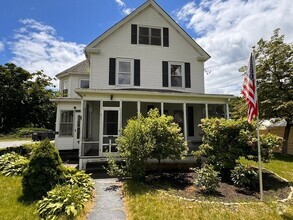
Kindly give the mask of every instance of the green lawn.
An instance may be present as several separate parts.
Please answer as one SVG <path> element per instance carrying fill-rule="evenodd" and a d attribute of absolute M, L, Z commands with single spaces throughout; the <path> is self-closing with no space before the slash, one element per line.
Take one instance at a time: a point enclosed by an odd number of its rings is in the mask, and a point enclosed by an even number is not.
<path fill-rule="evenodd" d="M 21 182 L 21 177 L 6 177 L 1 174 L 0 175 L 0 219 L 3 220 L 31 220 L 38 219 L 36 214 L 34 214 L 35 208 L 35 203 L 28 204 L 28 203 L 23 201 L 21 198 L 22 193 Z"/>
<path fill-rule="evenodd" d="M 126 207 L 128 215 L 128 219 L 155 219 L 159 220 L 168 219 L 170 220 L 175 219 L 221 219 L 225 220 L 234 219 L 252 220 L 259 219 L 267 220 L 274 219 L 293 219 L 293 208 L 292 204 L 286 203 L 285 206 L 273 203 L 259 203 L 243 205 L 231 206 L 228 207 L 224 205 L 216 204 L 205 204 L 186 201 L 170 197 L 161 192 L 136 182 L 129 181 L 125 184 L 124 189 L 126 196 Z M 276 154 L 274 159 L 269 164 L 265 164 L 265 167 L 275 172 L 293 182 L 293 156 L 282 156 Z M 277 213 L 281 210 L 286 210 L 282 216 Z M 242 162 L 249 163 L 248 161 L 242 160 Z"/>

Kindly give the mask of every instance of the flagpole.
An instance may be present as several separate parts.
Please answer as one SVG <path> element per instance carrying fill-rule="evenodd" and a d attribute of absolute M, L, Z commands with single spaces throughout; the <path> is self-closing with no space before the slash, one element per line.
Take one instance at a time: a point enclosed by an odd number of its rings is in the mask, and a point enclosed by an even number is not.
<path fill-rule="evenodd" d="M 257 135 L 258 153 L 258 162 L 259 176 L 259 180 L 260 196 L 260 200 L 263 201 L 264 201 L 263 194 L 263 186 L 262 169 L 261 151 L 260 142 L 260 135 L 259 114 L 259 108 L 257 103 L 258 112 L 257 113 Z M 256 66 L 255 62 L 254 49 L 252 53 L 253 59 L 253 65 L 255 76 L 254 75 L 255 90 L 255 94 L 257 102 L 258 102 L 257 86 L 256 73 Z"/>

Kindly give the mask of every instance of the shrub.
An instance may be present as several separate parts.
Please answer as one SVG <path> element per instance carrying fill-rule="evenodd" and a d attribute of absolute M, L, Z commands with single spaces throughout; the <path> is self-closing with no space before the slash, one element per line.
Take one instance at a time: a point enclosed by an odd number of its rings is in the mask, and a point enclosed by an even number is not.
<path fill-rule="evenodd" d="M 84 204 L 92 198 L 91 194 L 83 190 L 83 188 L 75 184 L 71 185 L 58 185 L 52 190 L 48 192 L 47 197 L 45 197 L 37 203 L 37 211 L 40 218 L 48 220 L 55 219 L 60 219 L 58 218 L 64 216 L 68 219 L 73 219 L 78 213 L 80 211 L 84 208 Z"/>
<path fill-rule="evenodd" d="M 245 120 L 231 120 L 212 118 L 214 119 L 203 119 L 201 125 L 203 133 L 203 143 L 200 147 L 199 151 L 195 152 L 195 155 L 199 157 L 205 157 L 208 163 L 214 165 L 215 169 L 221 171 L 221 173 L 230 178 L 230 172 L 236 165 L 238 159 L 242 156 L 248 159 L 252 159 L 257 161 L 257 139 L 256 128 L 254 124 L 250 124 Z M 280 138 L 270 134 L 271 135 L 263 135 L 261 139 L 262 157 L 263 162 L 268 162 L 272 156 L 272 151 L 274 147 L 280 144 Z"/>
<path fill-rule="evenodd" d="M 28 166 L 29 160 L 26 158 L 14 152 L 10 152 L 12 153 L 3 154 L 5 155 L 0 156 L 0 170 L 3 175 L 7 176 L 11 176 L 22 175 L 24 169 Z"/>
<path fill-rule="evenodd" d="M 23 194 L 32 198 L 33 199 L 38 199 L 45 195 L 51 189 L 59 182 L 61 177 L 62 177 L 63 171 L 61 164 L 61 159 L 57 150 L 49 141 L 50 140 L 46 139 L 39 144 L 41 145 L 34 150 L 32 155 L 27 169 L 25 169 L 23 178 L 22 180 Z"/>
<path fill-rule="evenodd" d="M 234 185 L 241 187 L 249 188 L 252 189 L 256 189 L 258 185 L 258 174 L 256 170 L 252 167 L 247 166 L 247 167 L 240 164 L 239 163 L 231 172 L 231 179 Z"/>
<path fill-rule="evenodd" d="M 2 149 L 0 149 L 0 155 L 6 154 L 7 153 L 14 152 L 20 155 L 28 157 L 31 153 L 33 149 L 35 149 L 38 145 L 39 147 L 39 143 L 31 143 L 29 144 L 24 144 L 20 146 L 16 147 L 9 147 Z"/>
<path fill-rule="evenodd" d="M 179 127 L 176 123 L 173 122 L 173 117 L 164 115 L 160 116 L 159 111 L 157 109 L 148 111 L 148 115 L 146 118 L 141 115 L 135 118 L 128 120 L 127 126 L 123 130 L 121 136 L 116 139 L 116 143 L 118 144 L 118 153 L 125 163 L 125 167 L 118 166 L 114 159 L 109 158 L 109 168 L 108 173 L 126 174 L 131 176 L 134 179 L 140 179 L 145 178 L 146 162 L 149 158 L 153 158 L 157 159 L 160 165 L 161 160 L 166 158 L 175 159 L 181 159 L 184 154 L 187 150 L 187 145 Z"/>
<path fill-rule="evenodd" d="M 42 128 L 29 127 L 26 127 L 22 128 L 17 128 L 16 130 L 16 134 L 21 137 L 25 136 L 29 136 L 32 135 L 33 132 L 38 131 L 49 131 L 48 129 Z"/>
<path fill-rule="evenodd" d="M 217 187 L 218 187 L 221 179 L 219 176 L 219 172 L 215 171 L 213 166 L 209 164 L 205 164 L 203 168 L 199 169 L 193 169 L 195 172 L 196 176 L 195 185 L 201 187 L 202 189 L 203 190 L 207 192 L 215 192 Z"/>
<path fill-rule="evenodd" d="M 90 194 L 94 188 L 94 183 L 89 174 L 86 174 L 85 171 L 80 171 L 74 168 L 68 168 L 67 166 L 64 170 L 64 178 L 63 180 L 65 185 L 76 185 L 79 187 L 80 187 L 86 192 Z"/>

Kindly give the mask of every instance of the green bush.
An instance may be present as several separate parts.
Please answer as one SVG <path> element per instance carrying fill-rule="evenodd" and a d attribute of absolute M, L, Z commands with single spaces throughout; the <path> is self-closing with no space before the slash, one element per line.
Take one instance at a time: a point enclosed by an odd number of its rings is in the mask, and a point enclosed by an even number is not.
<path fill-rule="evenodd" d="M 37 203 L 37 211 L 40 218 L 48 220 L 59 219 L 60 217 L 64 217 L 67 219 L 72 219 L 83 209 L 86 202 L 92 198 L 91 194 L 83 190 L 83 188 L 76 185 L 69 185 L 58 185 L 52 190 L 47 193 L 47 197 L 45 197 Z"/>
<path fill-rule="evenodd" d="M 86 192 L 90 194 L 94 188 L 94 183 L 89 174 L 86 174 L 85 171 L 80 171 L 74 168 L 68 168 L 67 166 L 64 170 L 64 178 L 63 180 L 65 185 L 76 185 L 79 187 L 80 187 Z"/>
<path fill-rule="evenodd" d="M 209 164 L 205 164 L 203 168 L 199 169 L 198 168 L 194 169 L 196 176 L 195 185 L 200 187 L 206 192 L 215 192 L 220 183 L 221 179 L 219 176 L 219 172 L 215 171 L 213 166 Z"/>
<path fill-rule="evenodd" d="M 203 119 L 201 125 L 203 133 L 203 143 L 198 151 L 194 154 L 199 157 L 205 157 L 208 163 L 214 165 L 215 169 L 221 171 L 221 173 L 230 178 L 230 172 L 236 165 L 238 159 L 242 156 L 248 159 L 252 159 L 257 161 L 257 136 L 255 124 L 250 124 L 245 120 L 230 120 L 213 118 L 211 119 Z M 275 136 L 275 135 L 261 135 L 261 150 L 263 162 L 268 162 L 273 155 L 272 154 L 273 148 L 281 144 L 280 143 L 281 139 Z"/>
<path fill-rule="evenodd" d="M 258 174 L 256 170 L 252 167 L 247 167 L 240 164 L 239 163 L 231 172 L 231 179 L 234 185 L 236 186 L 248 188 L 252 189 L 256 189 L 258 185 Z"/>
<path fill-rule="evenodd" d="M 22 181 L 23 193 L 26 196 L 28 196 L 34 199 L 38 199 L 45 195 L 50 190 L 59 182 L 63 175 L 62 162 L 57 149 L 50 143 L 48 139 L 46 139 L 39 144 L 41 145 L 34 150 L 32 155 L 27 169 L 25 169 Z"/>
<path fill-rule="evenodd" d="M 33 132 L 38 131 L 49 131 L 48 129 L 42 128 L 29 127 L 26 127 L 22 128 L 17 128 L 16 131 L 16 135 L 17 135 L 21 137 L 28 136 L 32 135 Z"/>
<path fill-rule="evenodd" d="M 146 118 L 141 115 L 135 118 L 128 120 L 127 126 L 123 130 L 121 136 L 116 139 L 116 143 L 118 144 L 118 153 L 125 163 L 124 167 L 118 166 L 113 159 L 109 159 L 109 168 L 108 173 L 112 174 L 117 173 L 129 175 L 134 179 L 141 179 L 145 177 L 146 161 L 151 158 L 157 159 L 160 165 L 161 160 L 166 158 L 173 159 L 181 159 L 187 151 L 187 146 L 178 124 L 174 123 L 173 117 L 164 115 L 160 116 L 159 111 L 157 109 L 148 111 L 148 115 Z"/>
<path fill-rule="evenodd" d="M 3 154 L 5 155 L 0 156 L 0 170 L 3 175 L 7 176 L 11 176 L 22 175 L 23 171 L 28 165 L 29 161 L 27 158 L 20 155 L 14 152 L 10 152 L 12 153 Z"/>

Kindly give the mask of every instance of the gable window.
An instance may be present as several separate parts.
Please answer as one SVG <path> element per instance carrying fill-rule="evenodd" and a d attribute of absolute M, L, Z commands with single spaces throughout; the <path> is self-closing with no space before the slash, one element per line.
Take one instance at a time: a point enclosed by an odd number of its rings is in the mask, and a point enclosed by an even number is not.
<path fill-rule="evenodd" d="M 152 45 L 154 45 L 161 46 L 162 42 L 162 32 L 160 28 L 155 28 L 143 27 L 139 27 L 139 44 Z"/>
<path fill-rule="evenodd" d="M 170 63 L 170 75 L 171 79 L 170 81 L 171 83 L 171 87 L 182 87 L 183 85 L 183 64 L 179 63 Z"/>
<path fill-rule="evenodd" d="M 131 85 L 133 72 L 133 60 L 129 59 L 117 59 L 118 69 L 118 84 L 121 85 Z"/>
<path fill-rule="evenodd" d="M 80 88 L 89 88 L 89 80 L 82 79 L 81 81 L 80 79 Z"/>
<path fill-rule="evenodd" d="M 72 136 L 73 134 L 73 111 L 61 111 L 60 127 L 59 134 L 65 136 Z"/>

